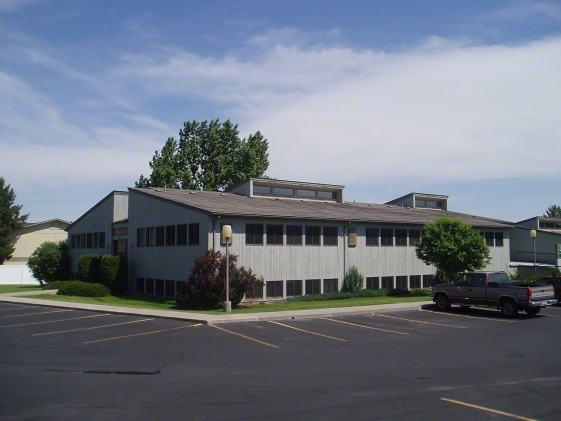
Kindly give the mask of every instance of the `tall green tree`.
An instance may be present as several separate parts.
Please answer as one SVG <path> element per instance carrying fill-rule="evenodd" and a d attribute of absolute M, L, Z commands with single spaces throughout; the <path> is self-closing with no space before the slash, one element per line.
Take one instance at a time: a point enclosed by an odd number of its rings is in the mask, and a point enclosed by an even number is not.
<path fill-rule="evenodd" d="M 436 220 L 425 225 L 422 237 L 416 248 L 416 256 L 425 263 L 434 266 L 440 271 L 441 277 L 445 282 L 453 281 L 464 271 L 480 270 L 490 263 L 490 250 L 480 232 L 474 229 L 467 223 L 459 219 L 445 217 L 441 217 Z"/>
<path fill-rule="evenodd" d="M 561 206 L 555 205 L 551 205 L 553 206 L 549 206 L 546 211 L 546 214 L 544 214 L 545 217 L 560 218 L 561 218 Z"/>
<path fill-rule="evenodd" d="M 6 184 L 5 179 L 0 176 L 0 265 L 4 264 L 5 260 L 10 260 L 13 254 L 15 247 L 11 239 L 10 235 L 14 229 L 15 230 L 25 225 L 29 214 L 19 215 L 23 205 L 15 205 L 16 194 L 9 184 Z"/>
<path fill-rule="evenodd" d="M 152 172 L 147 179 L 143 174 L 135 184 L 136 187 L 162 187 L 214 191 L 223 191 L 250 177 L 264 177 L 269 164 L 268 157 L 268 142 L 258 130 L 255 134 L 251 134 L 246 138 L 240 139 L 238 127 L 228 120 L 222 123 L 217 120 L 199 122 L 195 121 L 185 122 L 183 127 L 179 132 L 179 141 L 172 137 L 168 139 L 160 152 L 156 151 L 149 164 Z"/>

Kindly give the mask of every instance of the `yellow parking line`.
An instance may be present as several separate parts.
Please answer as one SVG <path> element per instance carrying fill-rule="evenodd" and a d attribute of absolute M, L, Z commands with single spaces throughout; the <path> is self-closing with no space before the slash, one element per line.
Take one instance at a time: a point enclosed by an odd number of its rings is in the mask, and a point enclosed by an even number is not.
<path fill-rule="evenodd" d="M 358 324 L 353 323 L 339 320 L 328 318 L 322 318 L 323 320 L 327 320 L 331 321 L 350 325 L 368 329 L 382 331 L 390 333 L 392 333 L 404 335 L 411 335 L 408 333 L 402 332 L 389 330 L 385 329 L 377 328 L 369 326 Z"/>
<path fill-rule="evenodd" d="M 445 398 L 441 398 L 441 400 L 473 408 L 509 417 L 525 421 L 537 421 L 537 420 L 525 417 L 520 416 L 513 414 L 484 407 L 463 402 L 449 399 Z"/>
<path fill-rule="evenodd" d="M 480 320 L 493 321 L 511 323 L 516 323 L 516 321 L 512 320 L 508 320 L 491 318 L 479 317 L 466 315 L 454 314 L 446 312 L 439 312 L 428 310 L 419 309 L 419 311 L 425 311 L 430 312 L 434 314 L 444 315 L 457 317 L 470 318 Z"/>
<path fill-rule="evenodd" d="M 194 324 L 196 325 L 182 326 L 173 328 L 165 329 L 154 331 L 142 333 L 137 334 L 127 335 L 115 337 L 96 340 L 83 342 L 83 344 L 87 344 L 92 343 L 107 341 L 120 339 L 132 337 L 141 336 L 169 331 L 174 330 L 195 327 L 202 325 L 200 324 Z"/>
<path fill-rule="evenodd" d="M 375 316 L 389 318 L 400 320 L 408 321 L 410 322 L 426 324 L 435 325 L 447 327 L 458 328 L 465 328 L 463 329 L 467 328 L 463 326 L 450 325 L 431 322 L 421 321 L 404 318 L 401 318 L 397 317 L 378 314 L 372 314 Z"/>
<path fill-rule="evenodd" d="M 95 314 L 97 315 L 85 316 L 77 317 L 73 318 L 56 320 L 29 323 L 21 324 L 14 325 L 0 326 L 0 329 L 5 328 L 17 327 L 35 325 L 53 323 L 76 320 L 81 319 L 99 317 L 105 316 L 109 316 L 111 314 Z"/>
<path fill-rule="evenodd" d="M 65 333 L 77 331 L 91 330 L 122 325 L 135 323 L 147 321 L 154 320 L 154 318 L 149 318 L 147 319 L 143 319 L 131 321 L 112 324 L 100 326 L 74 329 L 61 331 L 57 331 L 42 333 L 34 334 L 30 336 L 39 336 L 56 334 L 61 333 Z"/>
<path fill-rule="evenodd" d="M 219 327 L 215 325 L 209 325 L 209 326 L 223 331 L 231 334 L 236 335 L 255 342 L 271 347 L 275 348 L 279 348 L 279 346 L 274 345 L 255 339 L 238 333 Z"/>
<path fill-rule="evenodd" d="M 66 309 L 64 310 L 58 310 L 45 312 L 31 313 L 27 314 L 23 314 L 4 316 L 0 316 L 0 319 L 18 317 L 22 317 L 36 315 L 48 314 L 55 313 L 66 312 L 70 312 L 74 310 Z"/>
<path fill-rule="evenodd" d="M 324 337 L 339 341 L 345 342 L 348 340 L 338 338 L 310 331 L 298 328 L 284 324 L 272 321 L 268 322 L 272 323 L 289 328 L 303 332 L 308 333 L 315 335 Z"/>

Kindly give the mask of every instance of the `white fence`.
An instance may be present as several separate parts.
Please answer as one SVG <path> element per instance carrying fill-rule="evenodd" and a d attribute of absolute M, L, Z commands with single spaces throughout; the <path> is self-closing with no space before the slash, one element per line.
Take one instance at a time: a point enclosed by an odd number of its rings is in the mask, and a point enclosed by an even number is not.
<path fill-rule="evenodd" d="M 39 285 L 38 281 L 33 277 L 27 265 L 0 265 L 0 284 L 14 284 L 25 285 L 30 284 Z"/>

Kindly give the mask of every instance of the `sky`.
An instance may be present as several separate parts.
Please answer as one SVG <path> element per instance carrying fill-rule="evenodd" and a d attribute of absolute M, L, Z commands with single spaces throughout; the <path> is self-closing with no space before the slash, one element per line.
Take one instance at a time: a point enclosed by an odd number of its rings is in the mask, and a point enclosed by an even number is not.
<path fill-rule="evenodd" d="M 515 222 L 543 214 L 550 205 L 561 204 L 561 0 L 363 0 L 206 0 L 160 1 L 0 0 L 0 176 L 13 188 L 31 223 L 57 218 L 73 222 L 113 190 L 132 188 L 141 175 L 150 175 L 149 161 L 171 135 L 176 138 L 185 121 L 230 120 L 239 125 L 241 138 L 260 130 L 269 143 L 269 178 L 345 185 L 345 201 L 383 203 L 412 192 L 449 195 L 449 210 Z"/>

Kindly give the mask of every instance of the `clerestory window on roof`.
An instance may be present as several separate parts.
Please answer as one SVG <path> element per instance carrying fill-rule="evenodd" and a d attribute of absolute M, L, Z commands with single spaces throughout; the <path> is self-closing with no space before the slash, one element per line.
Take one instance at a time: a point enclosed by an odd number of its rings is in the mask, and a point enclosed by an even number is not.
<path fill-rule="evenodd" d="M 416 199 L 415 202 L 415 207 L 426 208 L 430 208 L 441 209 L 442 207 L 442 201 Z"/>

